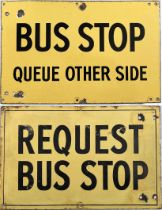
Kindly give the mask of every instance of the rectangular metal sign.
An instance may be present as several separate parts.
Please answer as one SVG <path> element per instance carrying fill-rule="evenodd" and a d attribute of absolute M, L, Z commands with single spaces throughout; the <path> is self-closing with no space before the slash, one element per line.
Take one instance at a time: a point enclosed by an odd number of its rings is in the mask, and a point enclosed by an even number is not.
<path fill-rule="evenodd" d="M 25 1 L 9 2 L 2 2 L 2 64 L 1 97 L 2 103 L 109 103 L 160 102 L 160 32 L 159 1 L 153 1 L 87 2 L 67 2 Z"/>
<path fill-rule="evenodd" d="M 0 195 L 1 209 L 54 209 L 77 208 L 103 209 L 112 208 L 161 208 L 160 180 L 160 152 L 159 119 L 159 107 L 66 107 L 62 108 L 50 107 L 6 107 L 2 109 L 1 134 L 1 182 Z"/>

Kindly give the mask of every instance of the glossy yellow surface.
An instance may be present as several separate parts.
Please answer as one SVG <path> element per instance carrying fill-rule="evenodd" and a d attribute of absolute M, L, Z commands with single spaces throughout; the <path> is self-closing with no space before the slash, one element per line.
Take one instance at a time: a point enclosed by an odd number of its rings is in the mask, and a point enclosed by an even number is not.
<path fill-rule="evenodd" d="M 97 103 L 109 103 L 160 102 L 160 35 L 159 2 L 141 2 L 85 2 L 82 6 L 82 3 L 70 2 L 41 2 L 22 1 L 18 2 L 3 2 L 2 7 L 2 66 L 1 95 L 2 103 Z M 43 81 L 35 82 L 31 81 L 27 82 L 18 82 L 13 79 L 13 69 L 17 66 L 23 67 L 44 66 L 59 66 L 59 77 L 60 81 Z M 83 74 L 78 82 L 75 76 L 74 81 L 68 81 L 65 76 L 65 71 L 68 66 L 108 66 L 110 70 L 109 76 L 111 81 L 105 79 L 101 82 L 101 68 L 97 69 L 99 81 L 83 81 Z M 138 79 L 135 81 L 116 81 L 117 74 L 115 70 L 117 66 L 135 66 L 139 68 L 139 66 L 147 66 L 146 75 L 147 81 L 141 81 Z M 32 29 L 32 36 L 33 45 L 30 50 L 21 52 L 16 51 L 16 23 L 26 23 L 30 25 Z M 119 52 L 114 51 L 110 46 L 108 36 L 111 26 L 116 23 L 122 23 L 127 32 L 127 43 L 125 48 Z M 45 45 L 45 23 L 51 23 L 51 48 L 45 52 L 40 52 L 35 49 L 35 23 L 41 23 L 41 45 Z M 130 53 L 130 23 L 139 23 L 143 25 L 145 29 L 145 35 L 143 39 L 135 42 L 135 51 Z M 68 29 L 61 28 L 60 32 L 70 40 L 70 48 L 64 52 L 57 52 L 53 46 L 57 44 L 62 47 L 65 43 L 53 34 L 55 24 L 63 22 L 69 25 Z M 91 30 L 87 28 L 83 31 L 94 40 L 94 48 L 89 52 L 83 52 L 78 48 L 81 43 L 87 48 L 88 42 L 79 35 L 78 30 L 79 26 L 85 22 L 91 23 L 93 27 Z M 104 34 L 105 48 L 104 52 L 99 52 L 99 28 L 94 28 L 94 23 L 109 23 L 109 27 L 105 29 Z M 116 29 L 114 37 L 116 45 L 119 46 L 121 42 L 121 29 Z M 24 14 L 21 18 L 17 16 L 19 10 L 24 10 Z M 137 27 L 134 35 L 139 36 L 139 31 Z M 122 71 L 125 76 L 125 67 Z M 40 80 L 41 73 L 37 76 Z M 26 44 L 25 39 L 22 44 Z"/>
<path fill-rule="evenodd" d="M 2 179 L 1 186 L 1 209 L 53 209 L 76 208 L 88 208 L 92 209 L 111 208 L 160 208 L 161 204 L 160 181 L 160 152 L 159 119 L 159 107 L 135 107 L 62 107 L 58 108 L 54 107 L 20 107 L 15 108 L 8 107 L 2 108 L 1 141 L 1 175 Z M 97 186 L 92 190 L 83 190 L 80 185 L 84 182 L 89 186 L 91 183 L 90 179 L 83 174 L 81 170 L 81 166 L 85 160 L 91 160 L 97 163 L 99 161 L 113 161 L 113 165 L 118 161 L 123 160 L 129 165 L 131 177 L 129 186 L 123 190 L 118 190 L 114 185 L 112 176 L 113 170 L 113 166 L 109 167 L 108 176 L 109 190 L 103 190 L 103 172 L 102 167 L 97 164 L 95 167 L 89 166 L 88 169 L 97 178 Z M 55 151 L 53 144 L 53 136 L 56 129 L 59 125 L 65 125 L 70 130 L 71 136 L 71 144 L 68 157 Z M 29 190 L 18 190 L 18 161 L 30 161 L 33 165 L 34 186 Z M 24 154 L 18 154 L 18 125 L 27 125 L 32 127 L 34 131 L 34 136 L 31 141 L 35 154 L 29 154 L 24 144 Z M 43 180 L 45 185 L 46 177 L 45 167 L 46 161 L 51 161 L 53 166 L 52 173 L 52 185 L 50 189 L 44 191 L 37 189 L 37 175 L 36 162 L 43 161 Z M 76 125 L 80 125 L 81 131 L 81 144 L 84 149 L 85 141 L 85 126 L 90 126 L 90 151 L 86 154 L 78 154 L 75 150 L 75 131 L 74 129 Z M 57 181 L 60 185 L 63 184 L 63 179 L 57 175 L 54 170 L 54 164 L 60 160 L 65 160 L 71 164 L 67 167 L 62 166 L 61 170 L 70 177 L 70 185 L 67 190 L 60 191 L 53 188 L 53 184 Z M 132 167 L 133 161 L 144 161 L 148 167 L 148 174 L 145 178 L 138 181 L 139 186 L 138 190 L 133 190 L 133 171 Z M 118 135 L 125 139 L 127 143 L 127 150 L 121 154 L 116 154 L 111 151 L 111 147 L 121 148 L 121 143 L 112 136 L 112 127 L 117 124 L 123 124 L 126 130 L 122 133 L 118 131 Z M 43 135 L 50 138 L 43 144 L 44 149 L 51 149 L 53 154 L 38 154 L 38 125 L 50 125 L 53 127 L 49 130 L 44 130 Z M 139 131 L 139 153 L 133 153 L 133 130 L 129 130 L 129 125 L 143 125 L 143 129 Z M 106 140 L 101 142 L 101 148 L 110 150 L 108 154 L 96 154 L 95 149 L 97 135 L 106 136 Z M 125 174 L 122 166 L 119 170 L 119 183 L 123 185 Z M 100 134 L 95 132 L 95 125 L 108 125 L 108 129 L 101 130 Z M 64 133 L 60 133 L 61 146 L 64 147 L 65 139 Z M 139 199 L 141 194 L 147 195 L 147 202 Z M 143 173 L 140 166 L 137 173 Z M 24 131 L 24 136 L 28 136 L 28 132 Z M 27 183 L 27 179 L 24 178 L 24 182 Z"/>

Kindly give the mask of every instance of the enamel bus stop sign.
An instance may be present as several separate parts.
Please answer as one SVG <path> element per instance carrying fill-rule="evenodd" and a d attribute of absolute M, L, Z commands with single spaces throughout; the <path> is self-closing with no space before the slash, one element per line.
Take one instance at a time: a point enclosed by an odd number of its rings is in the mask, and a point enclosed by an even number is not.
<path fill-rule="evenodd" d="M 96 209 L 119 208 L 161 208 L 160 180 L 160 162 L 159 107 L 144 107 L 66 107 L 62 108 L 50 107 L 8 107 L 2 108 L 1 131 L 1 178 L 0 195 L 1 209 L 58 209 L 73 208 Z"/>
<path fill-rule="evenodd" d="M 1 101 L 6 104 L 11 103 L 127 103 L 160 102 L 160 30 L 159 1 L 151 1 L 91 2 L 64 2 L 32 1 L 23 1 L 9 2 L 2 2 L 2 68 L 1 91 Z"/>

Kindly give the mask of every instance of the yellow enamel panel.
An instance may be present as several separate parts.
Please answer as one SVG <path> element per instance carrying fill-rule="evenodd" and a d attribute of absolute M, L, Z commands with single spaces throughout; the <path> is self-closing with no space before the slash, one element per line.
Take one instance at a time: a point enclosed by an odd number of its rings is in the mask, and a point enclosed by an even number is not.
<path fill-rule="evenodd" d="M 113 208 L 161 208 L 160 179 L 160 162 L 159 107 L 143 107 L 66 107 L 62 108 L 48 107 L 8 107 L 2 108 L 1 137 L 1 209 L 54 209 L 77 208 L 102 209 Z"/>
<path fill-rule="evenodd" d="M 2 66 L 1 95 L 2 103 L 109 103 L 160 102 L 160 34 L 159 1 L 119 2 L 86 2 L 82 3 L 76 2 L 19 1 L 15 2 L 2 2 Z"/>

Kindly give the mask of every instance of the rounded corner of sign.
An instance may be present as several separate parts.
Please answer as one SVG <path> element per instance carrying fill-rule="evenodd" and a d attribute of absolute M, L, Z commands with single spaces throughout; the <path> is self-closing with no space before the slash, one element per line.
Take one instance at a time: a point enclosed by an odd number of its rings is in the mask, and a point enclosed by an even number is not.
<path fill-rule="evenodd" d="M 3 112 L 6 110 L 6 107 L 2 105 L 0 108 L 0 111 Z"/>
<path fill-rule="evenodd" d="M 156 209 L 162 209 L 162 201 L 160 201 L 160 202 Z"/>

